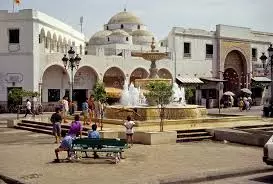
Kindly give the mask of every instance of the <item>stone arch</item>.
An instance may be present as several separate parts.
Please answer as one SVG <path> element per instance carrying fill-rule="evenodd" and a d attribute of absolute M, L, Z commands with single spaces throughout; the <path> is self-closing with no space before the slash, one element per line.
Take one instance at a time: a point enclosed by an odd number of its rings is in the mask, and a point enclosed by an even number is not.
<path fill-rule="evenodd" d="M 39 39 L 40 37 L 40 42 L 41 44 L 45 42 L 45 39 L 46 37 L 44 28 L 42 28 L 40 32 L 40 33 L 39 37 L 40 35 Z"/>
<path fill-rule="evenodd" d="M 62 43 L 63 45 L 62 41 L 63 41 L 61 34 L 60 36 L 59 34 L 57 43 L 56 48 L 57 46 L 57 52 L 62 52 L 63 53 Z"/>
<path fill-rule="evenodd" d="M 45 48 L 49 49 L 51 42 L 51 34 L 48 30 L 47 33 L 45 41 Z"/>
<path fill-rule="evenodd" d="M 57 36 L 56 33 L 54 33 L 52 39 L 51 45 L 51 49 L 52 51 L 56 51 L 57 40 Z"/>
<path fill-rule="evenodd" d="M 70 87 L 69 82 L 69 76 L 67 72 L 62 66 L 58 65 L 52 65 L 45 69 L 45 70 L 42 76 L 42 98 L 44 102 L 55 102 L 59 100 L 65 95 L 65 90 L 69 91 Z"/>
<path fill-rule="evenodd" d="M 227 54 L 225 58 L 224 69 L 223 78 L 228 81 L 224 83 L 224 91 L 230 91 L 235 92 L 235 93 L 239 91 L 239 89 L 247 87 L 247 82 L 248 78 L 247 71 L 247 62 L 245 57 L 243 53 L 237 50 L 232 50 Z"/>
<path fill-rule="evenodd" d="M 74 79 L 74 88 L 77 89 L 83 89 L 92 90 L 94 86 L 98 79 L 98 74 L 95 69 L 89 66 L 81 66 L 77 71 L 75 74 Z"/>
<path fill-rule="evenodd" d="M 142 68 L 137 68 L 131 73 L 130 78 L 130 83 L 135 82 L 135 79 L 143 79 L 148 78 L 149 74 L 146 69 Z"/>
<path fill-rule="evenodd" d="M 170 71 L 164 68 L 160 68 L 162 69 L 158 70 L 158 74 L 159 78 L 168 79 L 173 79 L 172 75 Z"/>
<path fill-rule="evenodd" d="M 108 69 L 104 74 L 103 81 L 106 87 L 112 87 L 122 89 L 123 87 L 123 85 L 125 80 L 125 76 L 124 72 L 119 68 L 117 67 L 112 67 Z"/>
<path fill-rule="evenodd" d="M 63 41 L 63 49 L 64 53 L 67 53 L 68 49 L 68 43 L 66 38 L 64 36 Z"/>

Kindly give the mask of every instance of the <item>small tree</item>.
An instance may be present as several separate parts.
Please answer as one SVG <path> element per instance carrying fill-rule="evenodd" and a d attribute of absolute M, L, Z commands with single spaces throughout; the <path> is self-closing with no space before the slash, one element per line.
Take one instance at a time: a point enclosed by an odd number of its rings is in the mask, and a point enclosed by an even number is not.
<path fill-rule="evenodd" d="M 95 84 L 94 91 L 94 97 L 95 101 L 99 101 L 101 104 L 105 104 L 107 98 L 106 93 L 105 87 L 103 83 L 102 82 L 98 82 Z M 102 110 L 101 119 L 101 131 L 103 128 L 103 115 L 104 111 L 103 113 L 105 106 Z"/>
<path fill-rule="evenodd" d="M 187 103 L 189 103 L 190 99 L 194 96 L 192 89 L 189 88 L 185 88 L 185 98 Z"/>
<path fill-rule="evenodd" d="M 28 91 L 23 89 L 17 88 L 15 88 L 11 90 L 8 95 L 8 98 L 14 102 L 16 106 L 17 105 L 20 105 L 22 100 L 22 98 L 29 97 L 38 97 L 40 94 L 37 92 Z"/>
<path fill-rule="evenodd" d="M 147 88 L 149 91 L 146 95 L 148 99 L 150 99 L 155 100 L 155 101 L 160 109 L 160 131 L 163 132 L 163 126 L 165 114 L 165 108 L 171 101 L 172 93 L 173 95 L 172 87 L 171 85 L 165 82 L 161 81 L 156 81 L 154 82 L 150 82 L 147 86 Z"/>

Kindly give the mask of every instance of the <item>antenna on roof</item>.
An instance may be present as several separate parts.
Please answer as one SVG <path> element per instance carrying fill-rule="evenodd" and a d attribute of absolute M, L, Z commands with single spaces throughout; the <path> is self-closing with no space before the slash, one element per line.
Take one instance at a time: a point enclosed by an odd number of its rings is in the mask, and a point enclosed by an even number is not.
<path fill-rule="evenodd" d="M 83 16 L 81 16 L 80 19 L 81 32 L 82 34 L 83 28 L 82 30 L 83 24 Z"/>

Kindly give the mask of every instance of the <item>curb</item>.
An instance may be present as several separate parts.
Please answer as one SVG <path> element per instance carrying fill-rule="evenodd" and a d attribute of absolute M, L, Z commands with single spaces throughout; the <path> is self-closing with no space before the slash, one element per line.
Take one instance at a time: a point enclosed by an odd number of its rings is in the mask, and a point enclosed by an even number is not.
<path fill-rule="evenodd" d="M 1 174 L 0 175 L 0 180 L 3 180 L 5 183 L 10 184 L 26 184 L 22 182 L 14 179 L 7 176 L 5 176 Z"/>
<path fill-rule="evenodd" d="M 216 171 L 210 172 L 204 175 L 195 176 L 191 176 L 183 177 L 184 176 L 173 178 L 166 179 L 162 179 L 158 182 L 161 184 L 172 184 L 191 183 L 196 183 L 208 181 L 224 179 L 234 177 L 244 176 L 249 175 L 265 173 L 273 171 L 273 168 L 268 168 L 258 169 L 257 167 L 257 169 L 239 170 L 231 172 L 222 172 Z M 198 175 L 198 173 L 195 174 Z"/>

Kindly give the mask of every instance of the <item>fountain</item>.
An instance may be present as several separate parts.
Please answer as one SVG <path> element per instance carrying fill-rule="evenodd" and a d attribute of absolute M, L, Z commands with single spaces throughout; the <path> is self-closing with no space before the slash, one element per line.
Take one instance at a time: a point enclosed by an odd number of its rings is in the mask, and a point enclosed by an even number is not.
<path fill-rule="evenodd" d="M 146 125 L 151 123 L 151 121 L 158 122 L 159 118 L 159 111 L 157 106 L 150 106 L 146 104 L 145 93 L 147 90 L 146 86 L 149 82 L 154 81 L 162 81 L 167 83 L 172 84 L 172 80 L 159 78 L 158 74 L 158 70 L 156 66 L 156 62 L 163 59 L 167 57 L 168 53 L 162 53 L 155 50 L 155 43 L 153 37 L 150 52 L 132 53 L 132 56 L 142 57 L 144 59 L 151 62 L 150 69 L 150 73 L 148 79 L 136 79 L 135 84 L 129 84 L 126 80 L 123 87 L 122 96 L 120 100 L 120 105 L 107 106 L 106 111 L 106 118 L 108 119 L 107 123 L 115 123 L 126 118 L 129 115 L 131 115 L 138 125 Z M 191 119 L 198 119 L 203 118 L 207 116 L 207 111 L 205 107 L 196 105 L 186 105 L 185 98 L 185 92 L 184 88 L 180 88 L 175 82 L 172 87 L 173 92 L 172 101 L 165 109 L 165 116 L 166 122 L 170 124 L 174 122 L 183 123 L 182 119 L 183 120 Z"/>

